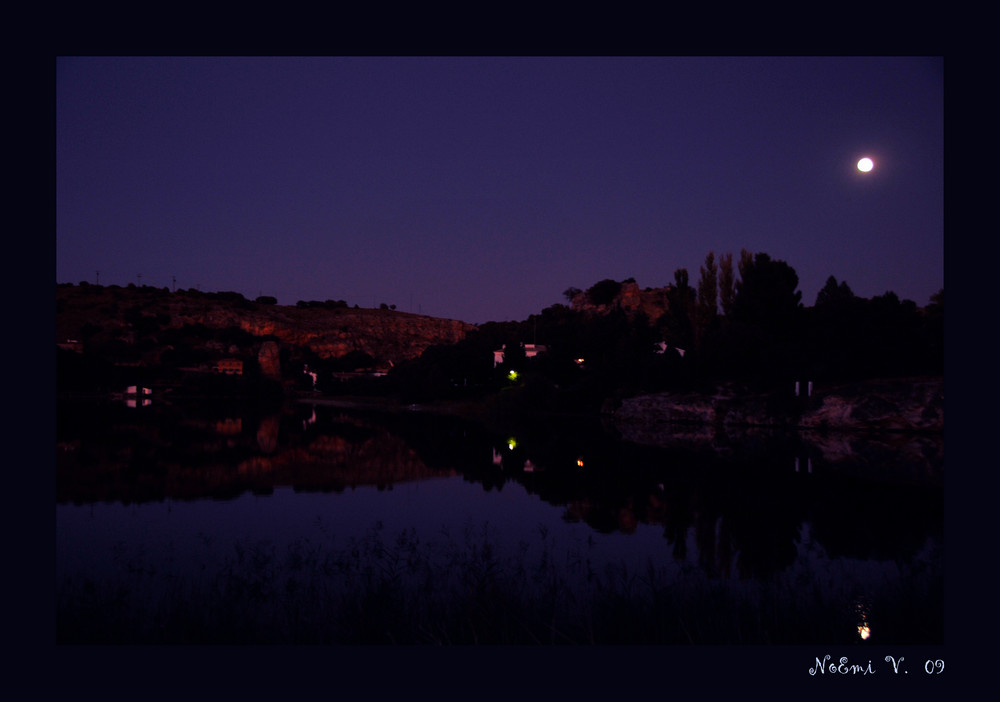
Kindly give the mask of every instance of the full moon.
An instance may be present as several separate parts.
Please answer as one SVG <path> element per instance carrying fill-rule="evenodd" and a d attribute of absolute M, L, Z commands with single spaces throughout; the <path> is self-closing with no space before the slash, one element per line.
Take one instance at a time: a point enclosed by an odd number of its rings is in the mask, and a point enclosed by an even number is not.
<path fill-rule="evenodd" d="M 858 170 L 863 172 L 867 172 L 872 170 L 874 166 L 874 162 L 868 157 L 864 157 L 858 161 L 857 166 Z"/>

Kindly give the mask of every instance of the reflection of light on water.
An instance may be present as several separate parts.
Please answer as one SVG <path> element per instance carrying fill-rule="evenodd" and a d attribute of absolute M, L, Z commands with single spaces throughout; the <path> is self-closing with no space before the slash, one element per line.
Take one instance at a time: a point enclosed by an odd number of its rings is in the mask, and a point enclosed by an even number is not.
<path fill-rule="evenodd" d="M 871 631 L 868 619 L 869 612 L 866 604 L 862 601 L 858 601 L 855 606 L 855 608 L 860 620 L 857 628 L 859 636 L 863 640 L 869 639 L 871 635 Z"/>
<path fill-rule="evenodd" d="M 315 563 L 335 562 L 353 539 L 361 543 L 370 538 L 365 530 L 376 518 L 386 525 L 382 536 L 390 548 L 397 534 L 415 529 L 427 556 L 449 565 L 467 551 L 475 556 L 483 545 L 479 536 L 463 538 L 465 525 L 489 524 L 497 530 L 488 543 L 517 567 L 558 561 L 572 585 L 589 586 L 591 574 L 619 564 L 643 578 L 655 567 L 677 577 L 676 592 L 710 583 L 742 597 L 744 585 L 739 573 L 745 552 L 754 555 L 754 531 L 735 546 L 728 512 L 722 507 L 701 510 L 697 519 L 687 511 L 699 504 L 701 484 L 671 479 L 669 492 L 660 461 L 607 491 L 615 500 L 591 496 L 590 485 L 603 486 L 604 480 L 581 480 L 585 459 L 589 475 L 603 476 L 617 467 L 616 455 L 582 456 L 580 447 L 561 443 L 536 457 L 533 442 L 474 434 L 454 455 L 462 474 L 400 482 L 391 490 L 359 486 L 348 489 L 303 491 L 286 485 L 299 460 L 311 460 L 311 453 L 270 456 L 278 448 L 279 418 L 255 418 L 262 430 L 258 435 L 258 452 L 253 452 L 252 433 L 238 455 L 220 457 L 219 465 L 235 465 L 239 488 L 275 485 L 271 493 L 245 491 L 230 499 L 171 500 L 127 505 L 89 503 L 84 511 L 67 502 L 57 505 L 57 557 L 59 574 L 104 573 L 116 578 L 115 546 L 120 540 L 130 548 L 125 554 L 139 565 L 157 568 L 158 580 L 175 574 L 212 587 L 232 556 L 233 545 L 266 541 L 281 553 L 316 553 Z M 812 520 L 799 521 L 787 520 L 787 531 L 762 531 L 759 536 L 791 542 L 798 554 L 785 570 L 752 582 L 746 602 L 754 604 L 771 581 L 794 607 L 825 609 L 844 638 L 865 644 L 872 639 L 872 608 L 885 587 L 909 586 L 907 577 L 938 572 L 943 544 L 929 536 L 910 567 L 898 556 L 869 557 L 856 555 L 851 542 L 837 541 L 831 556 L 820 537 L 833 532 L 842 522 L 820 518 L 815 534 Z M 316 437 L 330 437 L 331 456 L 353 456 L 351 439 L 341 437 L 339 423 L 328 429 L 339 411 L 313 407 L 303 429 L 321 420 Z M 895 608 L 879 609 L 880 646 L 896 637 Z M 240 418 L 224 419 L 207 418 L 220 433 L 244 436 Z M 395 448 L 377 462 L 359 458 L 358 473 L 376 465 L 392 475 Z M 804 473 L 813 469 L 808 455 L 795 457 L 795 467 Z M 541 523 L 551 530 L 540 545 L 534 530 Z M 212 548 L 198 540 L 198 533 L 212 538 Z M 574 488 L 564 490 L 559 482 L 565 478 Z M 455 538 L 439 536 L 446 526 Z M 86 446 L 85 439 L 75 439 L 70 445 Z M 623 569 L 621 583 L 632 583 Z M 287 447 L 298 451 L 298 440 Z M 205 480 L 217 480 L 214 471 Z"/>

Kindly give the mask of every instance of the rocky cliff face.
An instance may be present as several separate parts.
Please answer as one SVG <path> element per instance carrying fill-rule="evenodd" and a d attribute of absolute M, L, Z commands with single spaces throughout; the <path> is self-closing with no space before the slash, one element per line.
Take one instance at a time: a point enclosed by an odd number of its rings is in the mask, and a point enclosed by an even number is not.
<path fill-rule="evenodd" d="M 255 336 L 275 336 L 284 344 L 308 349 L 324 359 L 338 358 L 355 351 L 367 353 L 381 363 L 397 362 L 418 356 L 428 347 L 438 344 L 449 344 L 461 341 L 474 326 L 464 322 L 385 310 L 323 310 L 273 306 L 262 311 L 218 309 L 203 313 L 177 315 L 175 324 L 198 323 L 217 328 L 237 327 Z"/>
<path fill-rule="evenodd" d="M 654 288 L 640 289 L 637 283 L 630 281 L 621 283 L 621 290 L 609 304 L 594 304 L 590 299 L 586 291 L 579 292 L 571 300 L 571 308 L 576 311 L 598 314 L 605 314 L 614 309 L 621 309 L 630 314 L 644 313 L 653 322 L 667 312 L 668 307 L 667 298 L 667 288 Z"/>
<path fill-rule="evenodd" d="M 241 299 L 227 300 L 210 294 L 172 293 L 160 289 L 87 286 L 57 286 L 56 342 L 61 345 L 72 339 L 86 347 L 86 339 L 99 335 L 131 344 L 145 341 L 152 346 L 163 331 L 199 325 L 216 330 L 240 330 L 256 337 L 275 337 L 280 346 L 307 349 L 323 359 L 339 358 L 351 352 L 364 352 L 382 364 L 414 358 L 432 345 L 457 343 L 476 326 L 464 322 L 388 310 L 285 306 L 256 303 Z M 262 367 L 275 361 L 273 348 L 260 348 Z"/>
<path fill-rule="evenodd" d="M 267 341 L 262 344 L 258 354 L 258 362 L 260 366 L 263 377 L 273 380 L 281 381 L 280 352 L 277 342 Z"/>

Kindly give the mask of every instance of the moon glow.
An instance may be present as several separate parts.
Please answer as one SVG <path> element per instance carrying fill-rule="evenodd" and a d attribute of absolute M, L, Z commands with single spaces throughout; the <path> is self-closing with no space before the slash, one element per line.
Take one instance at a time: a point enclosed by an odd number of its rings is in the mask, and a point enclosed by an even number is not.
<path fill-rule="evenodd" d="M 862 172 L 868 172 L 872 170 L 874 166 L 874 162 L 869 157 L 864 157 L 858 161 L 857 165 L 857 169 Z"/>

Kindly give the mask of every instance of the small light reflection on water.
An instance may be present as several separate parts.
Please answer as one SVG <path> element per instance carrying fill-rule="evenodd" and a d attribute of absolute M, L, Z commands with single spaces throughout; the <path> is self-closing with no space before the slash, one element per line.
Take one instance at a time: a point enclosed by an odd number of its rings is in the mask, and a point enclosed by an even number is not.
<path fill-rule="evenodd" d="M 85 574 L 113 578 L 124 569 L 144 585 L 156 578 L 191 577 L 210 582 L 239 554 L 263 554 L 276 563 L 324 562 L 328 555 L 360 543 L 365 554 L 420 546 L 423 557 L 465 562 L 484 550 L 527 570 L 557 560 L 572 576 L 607 573 L 614 583 L 648 588 L 653 569 L 672 583 L 684 579 L 698 593 L 707 585 L 757 595 L 758 588 L 777 583 L 781 595 L 805 600 L 816 595 L 823 611 L 836 612 L 839 636 L 871 641 L 873 601 L 879 639 L 891 638 L 893 626 L 878 595 L 886 586 L 906 582 L 914 569 L 899 562 L 900 547 L 911 546 L 891 528 L 905 519 L 880 520 L 870 529 L 850 529 L 857 515 L 843 512 L 827 490 L 809 491 L 813 483 L 765 480 L 763 485 L 716 470 L 730 482 L 709 480 L 699 473 L 682 480 L 644 455 L 618 464 L 616 451 L 589 451 L 585 442 L 537 450 L 538 437 L 504 434 L 477 442 L 442 431 L 440 442 L 409 438 L 439 462 L 424 463 L 421 452 L 375 426 L 340 418 L 318 428 L 314 408 L 294 446 L 280 444 L 280 420 L 206 422 L 204 446 L 222 447 L 215 463 L 185 456 L 154 470 L 139 462 L 120 468 L 121 487 L 138 467 L 146 481 L 189 487 L 199 474 L 187 465 L 201 466 L 207 485 L 228 480 L 244 491 L 239 496 L 199 499 L 156 498 L 168 494 L 212 494 L 178 490 L 158 493 L 123 489 L 124 501 L 57 502 L 57 578 Z M 105 495 L 95 489 L 108 481 L 88 464 L 72 464 L 64 473 L 66 495 Z M 939 551 L 926 547 L 926 571 L 940 561 Z M 813 479 L 809 458 L 796 465 L 803 479 Z M 874 493 L 869 516 L 881 514 L 881 493 Z"/>
<path fill-rule="evenodd" d="M 864 599 L 860 599 L 855 603 L 855 607 L 859 622 L 857 628 L 858 634 L 862 640 L 868 640 L 871 635 L 871 630 L 869 622 L 869 607 L 867 603 Z"/>

